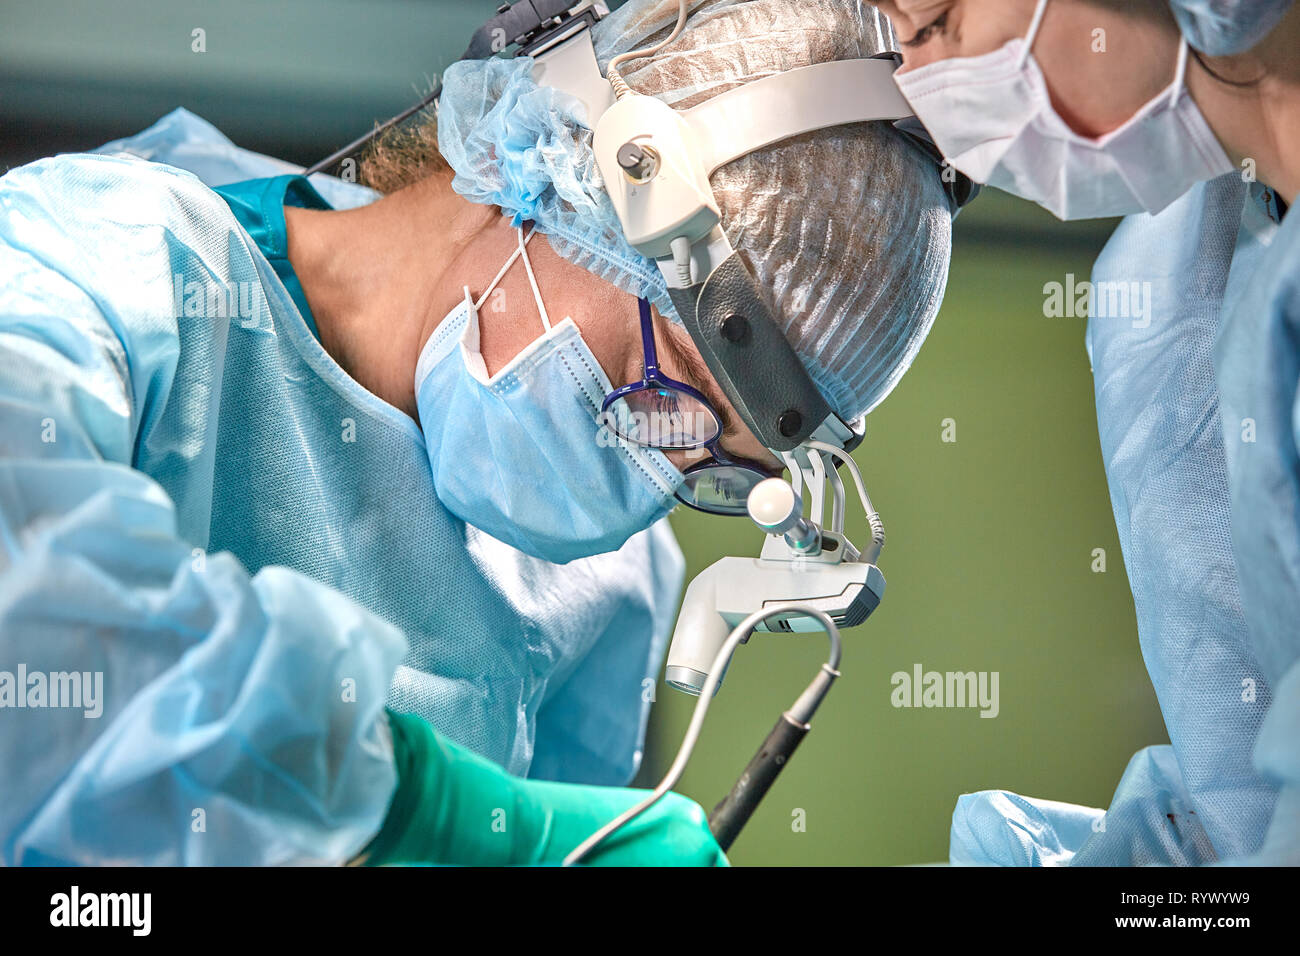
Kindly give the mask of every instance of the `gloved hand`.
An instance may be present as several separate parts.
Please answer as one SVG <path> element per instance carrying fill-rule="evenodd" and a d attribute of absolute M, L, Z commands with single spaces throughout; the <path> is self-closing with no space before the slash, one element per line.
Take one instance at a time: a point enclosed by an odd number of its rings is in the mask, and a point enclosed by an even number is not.
<path fill-rule="evenodd" d="M 621 812 L 644 799 L 647 791 L 535 781 L 509 775 L 495 764 L 438 736 L 429 724 L 417 716 L 389 713 L 399 780 L 385 824 L 362 856 L 364 864 L 423 863 L 487 866 L 498 865 L 560 864 L 567 853 Z M 676 794 L 669 794 L 617 832 L 584 860 L 587 864 L 621 866 L 725 866 L 728 862 L 708 829 L 705 814 L 697 804 Z"/>

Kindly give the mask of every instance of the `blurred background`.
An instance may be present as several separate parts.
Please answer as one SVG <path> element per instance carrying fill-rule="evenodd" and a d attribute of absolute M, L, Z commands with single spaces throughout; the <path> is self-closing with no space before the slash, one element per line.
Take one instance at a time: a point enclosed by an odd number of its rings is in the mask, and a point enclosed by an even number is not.
<path fill-rule="evenodd" d="M 843 676 L 796 758 L 732 851 L 737 865 L 904 864 L 946 860 L 950 815 L 959 793 L 994 788 L 1104 808 L 1132 752 L 1168 739 L 1139 653 L 1133 609 L 1100 459 L 1083 319 L 1044 317 L 1045 284 L 1086 278 L 1112 224 L 1061 224 L 1030 205 L 988 190 L 960 218 L 946 305 L 909 376 L 871 418 L 858 459 L 889 536 L 880 565 L 889 583 L 883 605 L 863 626 L 847 632 Z M 44 0 L 39 4 L 8 4 L 0 37 L 0 170 L 60 151 L 86 149 L 140 130 L 179 105 L 211 121 L 240 145 L 306 165 L 418 99 L 497 7 L 495 0 L 168 0 Z M 725 793 L 773 723 L 824 660 L 825 638 L 759 635 L 739 651 L 680 790 L 709 807 Z M 984 720 L 976 709 L 916 709 L 891 707 L 891 674 L 923 670 L 999 672 L 1000 712 Z M 678 511 L 673 520 L 692 575 L 724 555 L 756 555 L 762 539 L 748 524 Z M 660 685 L 641 783 L 657 781 L 675 751 L 695 701 Z M 850 509 L 849 534 L 861 545 L 868 536 L 855 502 Z M 1095 549 L 1105 549 L 1105 572 L 1095 572 Z M 957 441 L 942 440 L 950 418 Z"/>

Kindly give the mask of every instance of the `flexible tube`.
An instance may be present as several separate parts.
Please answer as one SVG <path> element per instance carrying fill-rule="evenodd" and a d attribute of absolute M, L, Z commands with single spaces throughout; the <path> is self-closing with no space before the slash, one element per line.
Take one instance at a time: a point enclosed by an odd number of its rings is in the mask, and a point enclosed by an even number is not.
<path fill-rule="evenodd" d="M 676 757 L 664 778 L 646 799 L 624 812 L 594 833 L 564 858 L 563 865 L 570 866 L 580 862 L 601 843 L 631 820 L 647 810 L 671 790 L 680 779 L 699 738 L 705 717 L 727 663 L 736 649 L 751 633 L 756 626 L 771 616 L 796 611 L 807 615 L 818 621 L 826 631 L 832 647 L 826 664 L 820 668 L 809 689 L 821 685 L 827 668 L 837 674 L 842 653 L 840 634 L 837 626 L 825 613 L 812 605 L 795 602 L 762 609 L 748 616 L 730 633 L 713 661 L 708 677 L 694 709 L 691 720 Z"/>
<path fill-rule="evenodd" d="M 868 521 L 872 534 L 874 553 L 869 556 L 873 564 L 883 547 L 886 539 L 883 521 L 872 505 L 857 464 L 850 454 L 842 449 L 822 441 L 809 439 L 806 443 L 808 447 L 833 455 L 844 463 L 852 476 Z"/>
<path fill-rule="evenodd" d="M 689 12 L 688 0 L 679 0 L 679 15 L 675 27 L 668 37 L 655 46 L 622 53 L 612 59 L 607 67 L 607 78 L 613 88 L 616 98 L 621 99 L 633 92 L 618 71 L 618 67 L 629 60 L 653 55 L 677 39 L 684 28 Z"/>

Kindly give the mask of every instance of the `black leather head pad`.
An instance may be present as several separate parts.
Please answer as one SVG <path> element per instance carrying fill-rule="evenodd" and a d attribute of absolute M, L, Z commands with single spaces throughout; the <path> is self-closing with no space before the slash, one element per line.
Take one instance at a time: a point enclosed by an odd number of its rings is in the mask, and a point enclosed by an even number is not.
<path fill-rule="evenodd" d="M 710 275 L 702 287 L 668 290 L 678 314 L 715 378 L 743 420 L 765 446 L 777 452 L 794 450 L 833 413 L 769 310 L 752 275 L 735 252 Z"/>

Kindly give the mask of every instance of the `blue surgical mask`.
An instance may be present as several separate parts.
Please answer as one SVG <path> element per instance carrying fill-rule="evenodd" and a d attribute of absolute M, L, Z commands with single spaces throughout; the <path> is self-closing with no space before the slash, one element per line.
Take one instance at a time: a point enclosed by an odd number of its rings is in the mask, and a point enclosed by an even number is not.
<path fill-rule="evenodd" d="M 476 303 L 466 290 L 464 302 L 445 318 L 423 348 L 416 370 L 416 399 L 438 498 L 458 518 L 529 555 L 559 564 L 619 549 L 632 535 L 651 526 L 670 511 L 683 476 L 662 453 L 619 440 L 599 423 L 600 406 L 611 384 L 571 318 L 552 327 L 533 275 L 521 230 L 519 248 Z M 479 307 L 518 258 L 524 260 L 545 332 L 493 376 L 488 375 L 480 350 Z"/>

